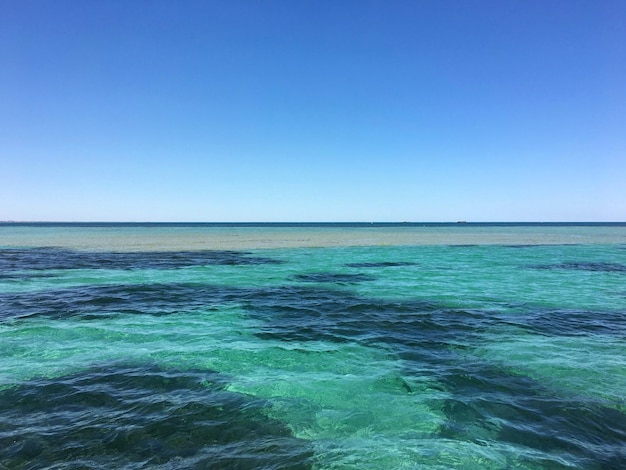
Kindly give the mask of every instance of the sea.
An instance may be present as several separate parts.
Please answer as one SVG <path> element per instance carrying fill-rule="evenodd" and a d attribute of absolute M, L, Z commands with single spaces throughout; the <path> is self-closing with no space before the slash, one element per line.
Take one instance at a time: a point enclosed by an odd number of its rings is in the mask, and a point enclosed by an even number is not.
<path fill-rule="evenodd" d="M 626 469 L 626 224 L 473 223 L 219 224 L 11 223 L 0 223 L 0 469 L 374 469 Z"/>

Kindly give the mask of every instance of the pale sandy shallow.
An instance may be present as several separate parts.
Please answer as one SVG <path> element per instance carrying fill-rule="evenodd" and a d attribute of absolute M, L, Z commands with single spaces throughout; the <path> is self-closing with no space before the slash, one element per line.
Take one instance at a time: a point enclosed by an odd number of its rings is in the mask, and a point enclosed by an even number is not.
<path fill-rule="evenodd" d="M 90 227 L 0 226 L 0 247 L 63 247 L 75 249 L 124 251 L 189 250 L 236 250 L 311 247 L 432 245 L 530 245 L 553 244 L 626 244 L 626 226 L 482 226 L 461 225 L 457 226 L 357 227 L 230 227 L 201 226 L 187 227 L 172 226 L 132 227 Z"/>

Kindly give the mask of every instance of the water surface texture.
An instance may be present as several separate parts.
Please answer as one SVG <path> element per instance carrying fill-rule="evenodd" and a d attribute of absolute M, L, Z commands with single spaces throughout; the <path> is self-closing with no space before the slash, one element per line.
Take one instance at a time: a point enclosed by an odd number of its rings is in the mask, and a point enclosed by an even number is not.
<path fill-rule="evenodd" d="M 626 469 L 626 224 L 9 224 L 0 224 L 0 468 L 327 469 Z"/>

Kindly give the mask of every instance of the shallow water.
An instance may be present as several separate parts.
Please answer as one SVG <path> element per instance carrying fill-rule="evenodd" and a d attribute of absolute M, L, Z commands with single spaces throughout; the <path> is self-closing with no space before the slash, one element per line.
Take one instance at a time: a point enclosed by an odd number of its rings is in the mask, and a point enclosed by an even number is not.
<path fill-rule="evenodd" d="M 150 224 L 134 223 L 118 224 L 96 223 L 88 224 L 54 223 L 23 224 L 17 223 L 0 223 L 0 246 L 42 247 L 47 246 L 59 246 L 80 249 L 114 251 L 238 250 L 272 248 L 352 246 L 449 245 L 486 244 L 515 245 L 599 243 L 617 243 L 626 244 L 626 223 L 608 224 L 539 224 L 535 223 L 519 224 L 475 224 L 443 223 L 433 224 L 403 223 L 399 224 L 379 223 L 366 224 L 362 223 L 294 224 L 290 223 L 262 224 Z"/>
<path fill-rule="evenodd" d="M 409 226 L 219 226 L 13 225 L 0 225 L 0 445 L 0 465 L 9 468 L 389 468 L 598 469 L 626 467 L 626 228 L 622 226 L 461 225 Z"/>

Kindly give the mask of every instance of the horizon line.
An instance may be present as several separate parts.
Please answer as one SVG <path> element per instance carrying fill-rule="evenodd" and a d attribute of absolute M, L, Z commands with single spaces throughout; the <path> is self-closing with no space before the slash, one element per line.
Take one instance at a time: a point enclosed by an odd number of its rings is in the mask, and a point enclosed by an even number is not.
<path fill-rule="evenodd" d="M 613 221 L 609 220 L 601 221 L 575 220 L 551 220 L 543 221 L 497 220 L 471 221 L 462 220 L 438 221 L 144 221 L 102 220 L 0 220 L 0 224 L 211 224 L 234 225 L 240 224 L 253 225 L 288 224 L 294 225 L 303 224 L 334 225 L 332 224 L 358 224 L 365 225 L 388 224 L 400 225 L 405 224 L 409 225 L 424 224 L 456 224 L 460 225 L 483 224 L 626 224 L 626 221 Z"/>

